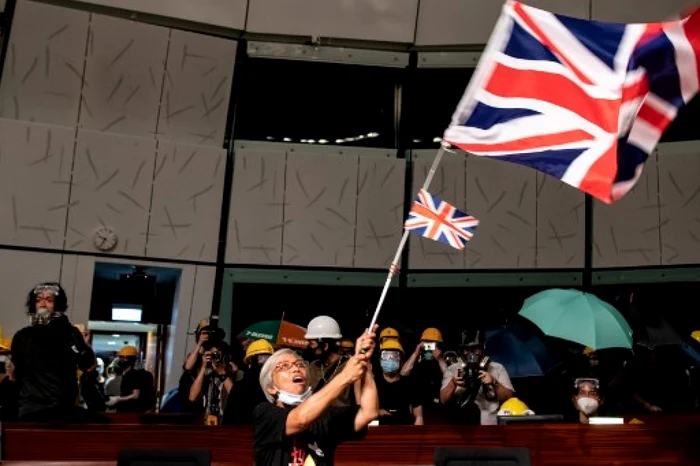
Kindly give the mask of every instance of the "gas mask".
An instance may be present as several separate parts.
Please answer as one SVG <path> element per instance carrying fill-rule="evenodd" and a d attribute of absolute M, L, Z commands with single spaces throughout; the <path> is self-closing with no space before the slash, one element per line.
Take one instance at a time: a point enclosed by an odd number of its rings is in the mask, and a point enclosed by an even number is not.
<path fill-rule="evenodd" d="M 582 412 L 587 415 L 589 415 L 596 412 L 599 407 L 599 403 L 597 399 L 589 397 L 581 397 L 576 400 L 577 408 Z"/>
<path fill-rule="evenodd" d="M 326 357 L 328 350 L 323 349 L 324 342 L 318 342 L 318 346 L 312 349 L 311 345 L 307 345 L 303 352 L 303 359 L 310 363 L 319 360 L 323 361 Z"/>
<path fill-rule="evenodd" d="M 35 325 L 45 325 L 52 321 L 53 315 L 49 310 L 44 308 L 40 308 L 34 313 L 30 314 L 30 325 L 34 326 Z"/>

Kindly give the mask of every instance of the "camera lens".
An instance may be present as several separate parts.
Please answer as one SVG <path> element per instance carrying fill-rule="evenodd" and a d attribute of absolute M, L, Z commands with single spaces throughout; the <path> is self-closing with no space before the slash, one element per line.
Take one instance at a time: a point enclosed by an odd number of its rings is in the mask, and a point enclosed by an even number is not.
<path fill-rule="evenodd" d="M 217 351 L 214 352 L 213 351 L 211 356 L 213 362 L 218 363 L 222 362 L 223 357 L 222 356 L 221 352 Z"/>

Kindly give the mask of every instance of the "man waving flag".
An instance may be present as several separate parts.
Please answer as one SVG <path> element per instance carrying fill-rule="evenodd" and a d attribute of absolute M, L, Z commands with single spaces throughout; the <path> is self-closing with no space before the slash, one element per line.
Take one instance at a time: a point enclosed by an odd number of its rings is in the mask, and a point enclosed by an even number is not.
<path fill-rule="evenodd" d="M 625 195 L 641 176 L 644 163 L 681 107 L 689 102 L 699 91 L 700 13 L 696 10 L 683 20 L 661 23 L 628 25 L 596 22 L 557 15 L 508 0 L 505 5 L 482 58 L 443 138 L 447 142 L 471 153 L 529 166 L 555 177 L 607 203 L 611 203 Z"/>

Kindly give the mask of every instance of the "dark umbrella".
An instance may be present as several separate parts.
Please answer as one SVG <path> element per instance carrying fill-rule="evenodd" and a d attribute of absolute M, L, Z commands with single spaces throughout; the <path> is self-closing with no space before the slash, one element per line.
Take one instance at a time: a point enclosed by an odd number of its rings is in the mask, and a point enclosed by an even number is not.
<path fill-rule="evenodd" d="M 485 345 L 488 355 L 495 361 L 503 365 L 511 378 L 518 378 L 543 376 L 553 369 L 557 363 L 536 331 L 523 323 L 517 322 L 487 330 L 485 334 Z"/>

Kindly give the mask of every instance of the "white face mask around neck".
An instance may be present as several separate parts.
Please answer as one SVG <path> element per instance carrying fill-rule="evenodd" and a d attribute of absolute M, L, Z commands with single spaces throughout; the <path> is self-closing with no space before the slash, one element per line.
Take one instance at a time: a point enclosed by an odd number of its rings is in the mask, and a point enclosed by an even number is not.
<path fill-rule="evenodd" d="M 312 393 L 310 386 L 304 393 L 300 395 L 294 394 L 278 389 L 277 400 L 278 401 L 286 405 L 293 406 L 297 406 L 310 397 Z"/>

